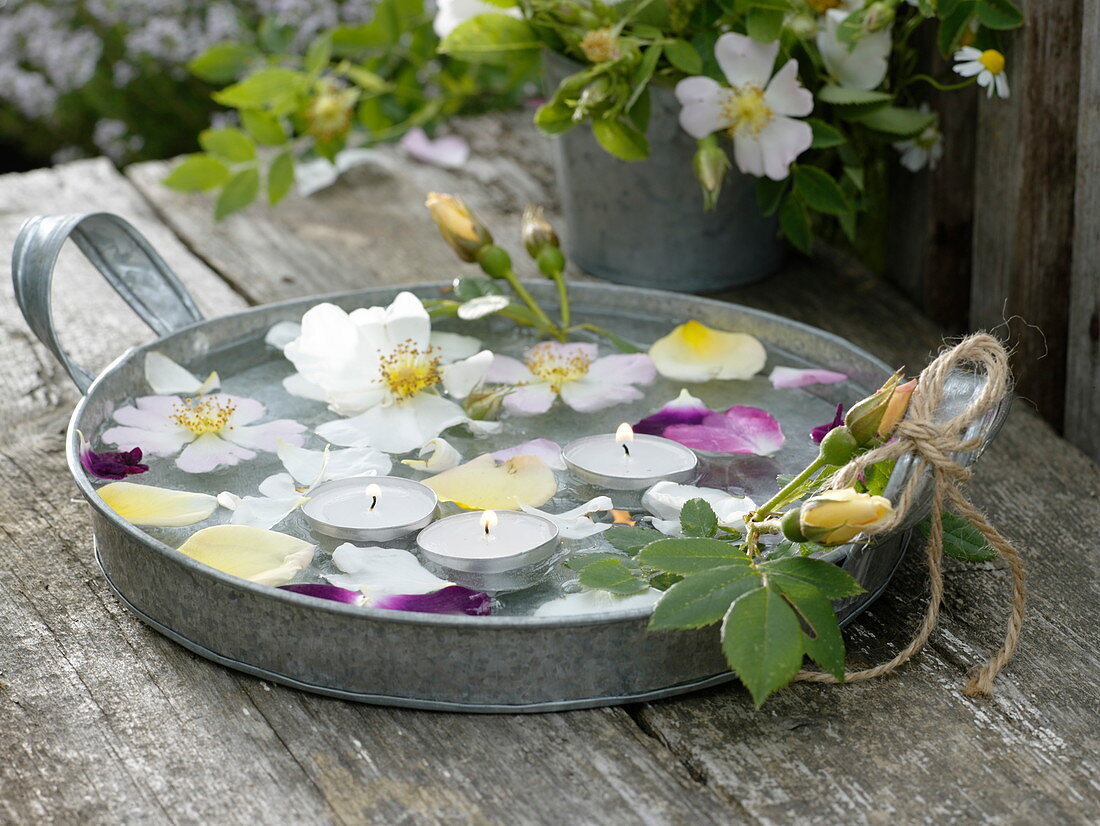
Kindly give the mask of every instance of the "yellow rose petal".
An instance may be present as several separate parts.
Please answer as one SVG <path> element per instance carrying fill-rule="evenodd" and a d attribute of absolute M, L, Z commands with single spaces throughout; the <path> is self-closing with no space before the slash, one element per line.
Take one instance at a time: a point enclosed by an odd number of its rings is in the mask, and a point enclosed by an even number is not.
<path fill-rule="evenodd" d="M 120 481 L 108 484 L 98 489 L 97 493 L 104 502 L 122 518 L 136 525 L 156 527 L 178 527 L 192 525 L 209 517 L 217 506 L 216 497 L 206 494 L 183 491 Z"/>
<path fill-rule="evenodd" d="M 305 568 L 313 558 L 315 547 L 310 543 L 279 532 L 243 525 L 218 525 L 199 530 L 179 547 L 179 551 L 203 563 L 226 573 L 261 584 L 275 586 L 285 584 L 299 571 Z"/>
<path fill-rule="evenodd" d="M 441 501 L 451 501 L 467 509 L 515 510 L 523 505 L 538 507 L 550 500 L 557 491 L 557 481 L 552 470 L 535 455 L 520 455 L 499 463 L 488 453 L 471 461 L 427 479 L 422 483 L 434 489 Z"/>
<path fill-rule="evenodd" d="M 763 369 L 766 359 L 766 351 L 760 341 L 751 335 L 712 329 L 692 319 L 677 327 L 650 347 L 649 353 L 659 373 L 669 378 L 685 381 L 701 382 L 716 379 L 748 379 Z"/>

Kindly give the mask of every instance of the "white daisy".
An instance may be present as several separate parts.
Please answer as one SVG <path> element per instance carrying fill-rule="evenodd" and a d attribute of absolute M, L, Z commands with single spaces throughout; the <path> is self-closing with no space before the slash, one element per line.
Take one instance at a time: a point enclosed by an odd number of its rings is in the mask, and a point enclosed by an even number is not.
<path fill-rule="evenodd" d="M 987 89 L 987 95 L 991 98 L 995 94 L 1001 98 L 1009 98 L 1009 87 L 1006 75 L 1004 73 L 1006 62 L 1003 53 L 993 49 L 983 51 L 971 46 L 964 46 L 954 54 L 955 66 L 954 71 L 965 78 L 977 75 L 977 85 Z"/>
<path fill-rule="evenodd" d="M 798 81 L 798 62 L 792 58 L 772 76 L 772 69 L 780 47 L 779 42 L 761 44 L 744 35 L 728 32 L 717 39 L 714 55 L 730 85 L 725 86 L 708 77 L 700 76 L 684 78 L 676 86 L 676 95 L 683 107 L 680 114 L 680 125 L 687 132 L 698 140 L 719 130 L 728 130 L 734 142 L 734 155 L 739 169 L 744 173 L 781 180 L 788 176 L 790 164 L 812 143 L 812 130 L 808 123 L 793 118 L 809 115 L 813 108 L 813 96 Z"/>

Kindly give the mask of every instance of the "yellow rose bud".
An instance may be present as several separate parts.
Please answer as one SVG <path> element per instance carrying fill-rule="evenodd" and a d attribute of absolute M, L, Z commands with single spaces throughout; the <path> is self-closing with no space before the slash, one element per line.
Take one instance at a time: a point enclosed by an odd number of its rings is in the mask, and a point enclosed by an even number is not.
<path fill-rule="evenodd" d="M 556 248 L 560 246 L 560 241 L 551 224 L 546 220 L 543 208 L 539 206 L 528 205 L 524 210 L 521 222 L 521 235 L 524 246 L 531 258 L 537 259 L 541 251 L 548 246 Z"/>
<path fill-rule="evenodd" d="M 826 545 L 838 545 L 848 542 L 861 533 L 882 524 L 891 516 L 893 509 L 890 501 L 884 497 L 855 491 L 848 489 L 824 491 L 808 499 L 802 506 L 800 512 L 800 525 L 804 536 L 810 541 Z"/>
<path fill-rule="evenodd" d="M 908 408 L 910 399 L 917 385 L 917 380 L 913 379 L 896 387 L 890 398 L 877 431 L 878 438 L 882 440 L 888 439 L 899 422 L 903 419 Z"/>
<path fill-rule="evenodd" d="M 896 373 L 875 393 L 852 406 L 845 417 L 845 425 L 849 430 L 859 446 L 866 446 L 875 440 L 891 398 L 901 378 L 900 373 Z"/>
<path fill-rule="evenodd" d="M 470 262 L 477 261 L 478 253 L 486 246 L 492 244 L 492 237 L 489 231 L 459 197 L 432 192 L 428 196 L 426 205 L 443 238 L 463 261 Z"/>

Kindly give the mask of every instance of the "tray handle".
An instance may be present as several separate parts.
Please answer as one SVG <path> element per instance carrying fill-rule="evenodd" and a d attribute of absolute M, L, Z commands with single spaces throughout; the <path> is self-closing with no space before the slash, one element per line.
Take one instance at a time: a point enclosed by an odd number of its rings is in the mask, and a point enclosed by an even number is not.
<path fill-rule="evenodd" d="M 57 259 L 66 240 L 71 239 L 117 293 L 159 337 L 204 318 L 184 285 L 140 232 L 120 216 L 108 213 L 35 216 L 23 224 L 13 249 L 12 272 L 16 300 L 28 325 L 64 368 L 83 394 L 95 378 L 91 372 L 71 359 L 61 345 L 52 316 L 51 283 Z"/>

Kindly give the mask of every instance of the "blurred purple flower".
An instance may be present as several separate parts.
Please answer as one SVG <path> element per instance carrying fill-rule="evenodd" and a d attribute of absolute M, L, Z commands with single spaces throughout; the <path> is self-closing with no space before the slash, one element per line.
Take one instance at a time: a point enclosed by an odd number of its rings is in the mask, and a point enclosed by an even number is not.
<path fill-rule="evenodd" d="M 149 470 L 148 466 L 140 463 L 144 453 L 139 446 L 127 451 L 115 451 L 93 452 L 83 434 L 77 431 L 80 443 L 79 452 L 80 462 L 88 474 L 100 479 L 113 480 L 120 480 L 130 475 L 143 473 Z"/>
<path fill-rule="evenodd" d="M 810 437 L 814 443 L 820 444 L 826 434 L 832 430 L 844 424 L 844 407 L 843 403 L 838 403 L 834 418 L 831 422 L 817 426 L 811 430 Z"/>

